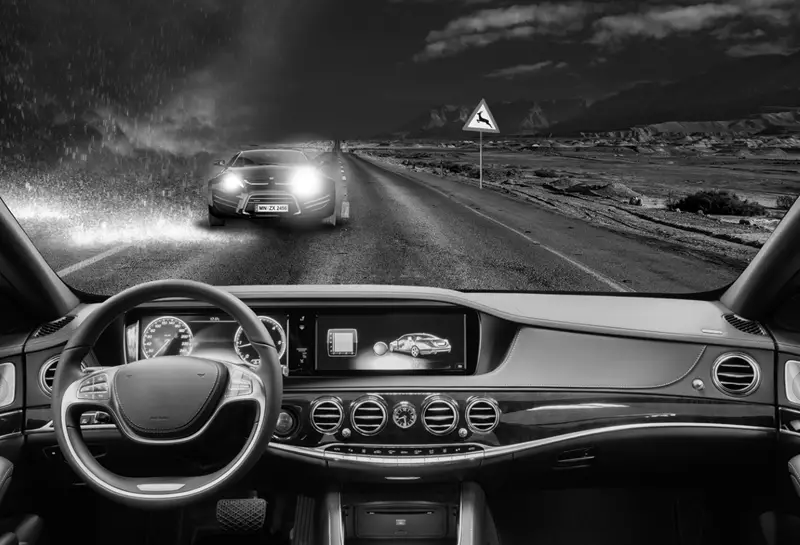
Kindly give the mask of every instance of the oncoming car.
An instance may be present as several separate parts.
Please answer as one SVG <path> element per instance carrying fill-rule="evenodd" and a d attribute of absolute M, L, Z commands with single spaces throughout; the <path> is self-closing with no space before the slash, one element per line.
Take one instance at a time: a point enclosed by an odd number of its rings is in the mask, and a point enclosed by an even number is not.
<path fill-rule="evenodd" d="M 335 226 L 337 222 L 336 186 L 334 180 L 324 175 L 308 158 L 302 151 L 290 149 L 258 149 L 237 152 L 228 162 L 218 161 L 213 164 L 224 167 L 220 172 L 210 179 L 207 185 L 208 222 L 211 227 L 224 226 L 227 218 L 242 218 L 259 219 L 276 218 L 299 219 L 320 218 L 323 223 Z"/>
<path fill-rule="evenodd" d="M 443 353 L 449 353 L 451 350 L 451 346 L 448 340 L 440 338 L 434 335 L 425 333 L 413 333 L 404 335 L 389 344 L 389 351 L 409 354 L 415 358 L 423 355 L 433 355 Z"/>

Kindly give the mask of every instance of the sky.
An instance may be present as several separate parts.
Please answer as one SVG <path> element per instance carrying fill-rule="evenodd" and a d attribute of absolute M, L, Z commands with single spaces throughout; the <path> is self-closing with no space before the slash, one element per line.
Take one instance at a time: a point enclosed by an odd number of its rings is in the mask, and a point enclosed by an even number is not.
<path fill-rule="evenodd" d="M 354 138 L 396 128 L 430 107 L 443 104 L 477 105 L 478 101 L 541 100 L 581 97 L 592 101 L 641 82 L 673 81 L 728 60 L 762 54 L 789 54 L 800 48 L 800 0 L 581 0 L 561 2 L 533 2 L 497 0 L 69 0 L 8 0 L 3 15 L 5 30 L 25 47 L 19 55 L 27 60 L 26 84 L 36 89 L 38 104 L 49 104 L 61 116 L 87 110 L 115 122 L 144 145 L 175 147 L 214 138 L 236 141 L 305 137 Z"/>

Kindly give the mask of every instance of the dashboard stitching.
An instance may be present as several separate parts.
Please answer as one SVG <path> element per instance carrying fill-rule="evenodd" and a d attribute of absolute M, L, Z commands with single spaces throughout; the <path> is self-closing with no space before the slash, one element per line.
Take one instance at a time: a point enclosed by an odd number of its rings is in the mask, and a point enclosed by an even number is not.
<path fill-rule="evenodd" d="M 161 430 L 154 428 L 148 428 L 134 424 L 125 413 L 123 404 L 119 398 L 118 393 L 116 388 L 114 388 L 114 396 L 122 414 L 125 418 L 130 426 L 131 427 L 137 430 L 159 434 L 166 434 L 178 432 L 191 426 L 198 415 L 205 407 L 214 390 L 214 388 L 217 384 L 219 379 L 219 368 L 214 367 L 215 375 L 214 383 L 205 400 L 200 406 L 200 407 L 188 421 L 186 424 L 173 429 Z"/>
<path fill-rule="evenodd" d="M 693 364 L 683 375 L 672 381 L 664 384 L 651 387 L 654 388 L 659 388 L 668 386 L 679 382 L 685 378 L 696 368 L 707 349 L 707 345 L 704 345 L 701 349 L 698 355 Z"/>

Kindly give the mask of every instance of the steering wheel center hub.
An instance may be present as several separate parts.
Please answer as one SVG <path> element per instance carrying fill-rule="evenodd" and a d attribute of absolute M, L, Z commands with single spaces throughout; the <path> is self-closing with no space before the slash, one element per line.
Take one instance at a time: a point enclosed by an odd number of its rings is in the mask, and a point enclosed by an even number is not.
<path fill-rule="evenodd" d="M 128 427 L 138 435 L 149 438 L 172 439 L 187 437 L 198 432 L 210 419 L 224 394 L 228 378 L 227 366 L 214 361 L 191 357 L 172 356 L 156 358 L 129 364 L 114 375 L 114 389 L 120 415 Z"/>

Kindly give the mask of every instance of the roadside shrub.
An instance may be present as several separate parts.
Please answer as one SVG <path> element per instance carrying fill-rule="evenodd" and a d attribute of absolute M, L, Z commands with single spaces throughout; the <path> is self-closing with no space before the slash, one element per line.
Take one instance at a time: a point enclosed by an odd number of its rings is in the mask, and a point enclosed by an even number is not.
<path fill-rule="evenodd" d="M 735 194 L 728 191 L 708 190 L 702 190 L 677 200 L 668 202 L 667 207 L 671 210 L 680 209 L 681 211 L 694 212 L 702 211 L 707 214 L 731 215 L 740 216 L 751 216 L 764 215 L 766 211 L 765 207 L 756 202 L 751 202 L 741 198 Z"/>
<path fill-rule="evenodd" d="M 778 196 L 776 205 L 778 209 L 785 210 L 789 210 L 797 199 L 797 196 L 786 195 Z"/>
<path fill-rule="evenodd" d="M 538 169 L 534 171 L 534 173 L 537 177 L 542 177 L 553 178 L 558 176 L 558 175 L 554 170 L 548 169 Z"/>

